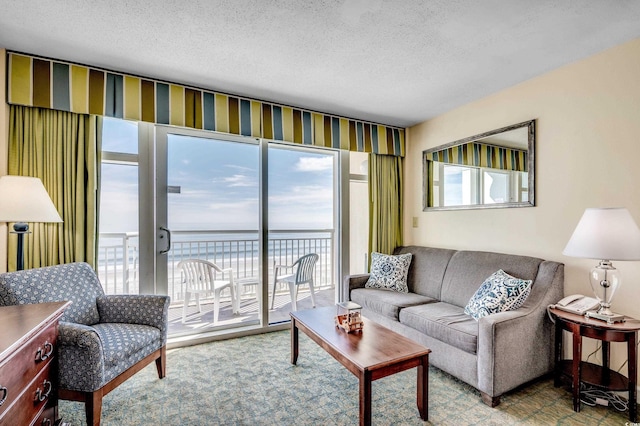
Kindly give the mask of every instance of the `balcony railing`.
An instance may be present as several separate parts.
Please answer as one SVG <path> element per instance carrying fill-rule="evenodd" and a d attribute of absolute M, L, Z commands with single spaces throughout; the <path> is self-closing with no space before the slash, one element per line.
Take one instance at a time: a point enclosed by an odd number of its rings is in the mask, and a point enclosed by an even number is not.
<path fill-rule="evenodd" d="M 172 231 L 172 249 L 167 253 L 168 263 L 168 293 L 174 302 L 181 302 L 185 297 L 177 264 L 183 259 L 194 258 L 209 260 L 222 268 L 233 268 L 234 278 L 245 281 L 244 291 L 255 294 L 260 275 L 259 241 L 257 231 Z M 268 258 L 270 282 L 271 284 L 274 263 L 290 265 L 303 255 L 309 253 L 317 253 L 320 257 L 315 269 L 314 282 L 319 289 L 333 287 L 335 278 L 333 257 L 334 245 L 334 230 L 280 230 L 270 232 L 268 242 Z M 136 294 L 139 290 L 139 262 L 138 258 L 139 246 L 138 233 L 101 233 L 98 260 L 98 274 L 107 294 Z"/>

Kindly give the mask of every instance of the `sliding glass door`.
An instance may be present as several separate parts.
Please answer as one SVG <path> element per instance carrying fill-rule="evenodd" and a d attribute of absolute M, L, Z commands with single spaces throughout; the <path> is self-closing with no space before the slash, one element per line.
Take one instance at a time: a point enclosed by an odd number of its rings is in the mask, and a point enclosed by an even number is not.
<path fill-rule="evenodd" d="M 259 141 L 246 138 L 223 138 L 216 134 L 159 127 L 156 134 L 157 147 L 156 156 L 156 209 L 157 213 L 156 248 L 156 274 L 162 292 L 170 295 L 174 304 L 184 303 L 188 284 L 182 278 L 178 263 L 188 259 L 206 260 L 223 269 L 232 271 L 225 274 L 214 272 L 216 281 L 227 281 L 234 286 L 232 293 L 231 285 L 217 296 L 208 293 L 204 302 L 188 304 L 180 313 L 180 321 L 174 321 L 173 332 L 178 334 L 208 327 L 224 327 L 258 323 L 260 310 L 257 302 L 260 290 L 260 257 L 258 239 L 260 204 L 259 153 Z M 219 297 L 220 310 L 217 321 L 213 321 L 213 297 Z M 242 313 L 234 312 L 237 299 Z"/>
<path fill-rule="evenodd" d="M 274 265 L 291 266 L 301 257 L 308 254 L 317 254 L 318 258 L 313 271 L 314 294 L 312 299 L 310 284 L 294 285 L 294 295 L 297 309 L 310 309 L 314 301 L 317 306 L 334 306 L 337 294 L 337 244 L 338 238 L 337 225 L 337 164 L 338 158 L 335 152 L 315 149 L 303 149 L 286 145 L 270 144 L 268 151 L 268 233 L 270 274 L 269 279 L 269 323 L 276 323 L 289 320 L 289 313 L 293 306 L 290 286 L 286 281 L 277 279 L 276 273 L 281 276 L 294 273 L 293 269 L 281 268 L 274 272 Z"/>
<path fill-rule="evenodd" d="M 247 326 L 257 328 L 288 321 L 293 304 L 288 283 L 277 279 L 275 265 L 292 265 L 305 254 L 318 254 L 318 260 L 314 269 L 314 297 L 316 306 L 334 305 L 340 292 L 339 171 L 339 156 L 333 151 L 181 128 L 108 120 L 103 137 L 114 134 L 104 145 L 114 151 L 103 151 L 99 271 L 108 293 L 153 293 L 170 295 L 169 336 L 189 335 Z M 186 259 L 206 260 L 229 272 L 214 274 L 217 281 L 233 281 L 234 295 L 228 287 L 218 295 L 219 311 L 214 321 L 215 294 L 203 294 L 199 301 L 192 296 L 187 304 L 187 286 L 178 264 Z M 312 308 L 311 289 L 307 283 L 294 287 L 297 309 Z M 290 269 L 278 269 L 278 276 L 292 273 Z"/>

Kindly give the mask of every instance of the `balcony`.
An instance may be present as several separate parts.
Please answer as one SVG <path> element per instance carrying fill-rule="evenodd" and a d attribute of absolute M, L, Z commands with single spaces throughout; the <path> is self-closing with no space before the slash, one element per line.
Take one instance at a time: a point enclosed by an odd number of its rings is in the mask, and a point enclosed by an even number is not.
<path fill-rule="evenodd" d="M 213 304 L 203 300 L 202 312 L 198 313 L 193 303 L 189 306 L 187 320 L 182 324 L 182 310 L 184 298 L 184 287 L 177 264 L 183 259 L 194 258 L 209 260 L 223 268 L 233 268 L 234 278 L 242 283 L 240 314 L 233 316 L 229 294 L 223 296 L 217 327 L 231 327 L 258 322 L 258 299 L 260 268 L 258 232 L 254 231 L 173 231 L 171 250 L 167 253 L 168 263 L 167 277 L 168 281 L 167 293 L 171 298 L 169 317 L 169 335 L 176 335 L 189 333 L 211 327 Z M 330 230 L 282 230 L 270 232 L 268 240 L 269 292 L 273 281 L 273 264 L 291 264 L 302 255 L 316 252 L 319 256 L 314 279 L 318 306 L 327 306 L 335 304 L 334 231 Z M 97 269 L 98 275 L 107 294 L 139 294 L 139 238 L 136 232 L 118 233 L 101 233 Z M 291 306 L 288 287 L 280 286 L 276 290 L 274 308 L 269 313 L 269 322 L 273 323 L 288 320 Z M 298 301 L 298 309 L 311 308 L 309 287 L 301 286 Z"/>

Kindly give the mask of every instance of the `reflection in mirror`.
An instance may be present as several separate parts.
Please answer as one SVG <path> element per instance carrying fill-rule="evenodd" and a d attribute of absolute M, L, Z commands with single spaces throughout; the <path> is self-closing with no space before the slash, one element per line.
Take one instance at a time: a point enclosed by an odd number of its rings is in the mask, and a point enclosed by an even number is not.
<path fill-rule="evenodd" d="M 534 165 L 535 121 L 531 120 L 481 134 L 423 151 L 424 183 L 424 210 L 445 210 L 479 208 L 526 207 L 534 205 Z"/>

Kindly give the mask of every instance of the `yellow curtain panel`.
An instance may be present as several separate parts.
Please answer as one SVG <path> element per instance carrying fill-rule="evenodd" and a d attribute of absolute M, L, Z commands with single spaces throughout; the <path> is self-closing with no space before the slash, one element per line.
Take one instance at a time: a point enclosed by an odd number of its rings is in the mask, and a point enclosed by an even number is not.
<path fill-rule="evenodd" d="M 526 172 L 528 171 L 527 152 L 528 151 L 502 147 L 475 142 L 471 142 L 466 144 L 452 147 L 431 153 L 427 155 L 427 160 L 455 164 L 488 168 Z"/>
<path fill-rule="evenodd" d="M 346 150 L 398 156 L 405 156 L 405 134 L 404 129 L 331 115 L 164 82 L 97 69 L 56 60 L 45 59 L 8 51 L 8 103 L 12 104 L 111 117 L 162 124 L 166 124 L 324 147 L 331 147 Z"/>
<path fill-rule="evenodd" d="M 370 200 L 369 209 L 369 253 L 376 252 L 392 254 L 396 248 L 402 246 L 403 242 L 403 158 L 395 156 L 379 155 L 374 155 L 369 156 L 369 196 Z"/>
<path fill-rule="evenodd" d="M 30 223 L 31 236 L 25 239 L 25 265 L 27 269 L 80 261 L 96 266 L 98 217 L 98 199 L 100 152 L 99 134 L 101 133 L 100 120 L 97 116 L 13 105 L 10 109 L 9 143 L 8 152 L 9 159 L 8 170 L 10 175 L 39 177 L 62 218 L 63 223 Z M 15 270 L 16 238 L 9 238 L 9 270 Z"/>

